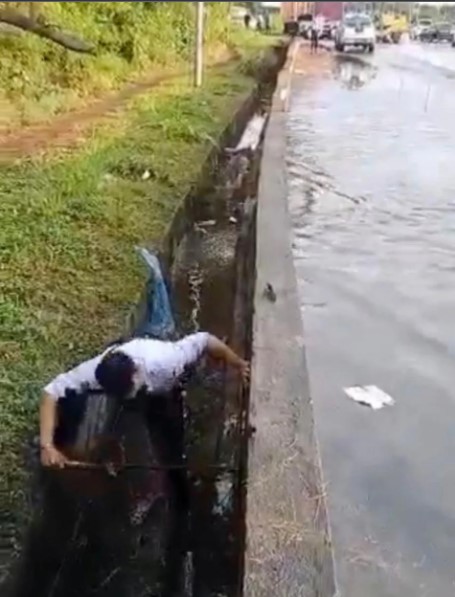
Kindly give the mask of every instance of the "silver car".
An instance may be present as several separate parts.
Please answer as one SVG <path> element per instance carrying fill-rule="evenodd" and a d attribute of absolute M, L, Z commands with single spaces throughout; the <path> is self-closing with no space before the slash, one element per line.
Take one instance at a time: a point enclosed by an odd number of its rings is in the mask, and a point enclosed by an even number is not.
<path fill-rule="evenodd" d="M 368 15 L 358 14 L 346 15 L 340 27 L 337 32 L 335 39 L 335 47 L 337 51 L 342 52 L 348 47 L 359 47 L 366 51 L 374 52 L 376 40 L 376 32 L 374 24 L 372 20 Z"/>

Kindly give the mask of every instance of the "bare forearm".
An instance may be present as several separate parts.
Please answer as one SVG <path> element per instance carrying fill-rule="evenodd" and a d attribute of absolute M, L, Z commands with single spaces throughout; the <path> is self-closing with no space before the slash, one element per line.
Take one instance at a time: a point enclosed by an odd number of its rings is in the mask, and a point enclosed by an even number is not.
<path fill-rule="evenodd" d="M 211 336 L 208 341 L 207 352 L 210 357 L 216 360 L 222 360 L 228 365 L 235 367 L 240 367 L 244 361 L 222 341 L 215 337 Z"/>
<path fill-rule="evenodd" d="M 54 433 L 57 422 L 57 401 L 45 393 L 41 401 L 40 412 L 40 441 L 42 446 L 53 445 Z"/>
<path fill-rule="evenodd" d="M 240 372 L 242 379 L 245 384 L 249 383 L 250 371 L 249 363 L 240 357 L 223 342 L 212 336 L 208 340 L 207 351 L 208 355 L 214 359 L 224 361 L 227 365 L 235 368 Z"/>
<path fill-rule="evenodd" d="M 40 407 L 40 433 L 41 455 L 41 463 L 46 467 L 63 468 L 67 461 L 67 457 L 54 446 L 54 432 L 58 421 L 57 410 L 57 401 L 51 396 L 45 393 L 42 399 Z"/>

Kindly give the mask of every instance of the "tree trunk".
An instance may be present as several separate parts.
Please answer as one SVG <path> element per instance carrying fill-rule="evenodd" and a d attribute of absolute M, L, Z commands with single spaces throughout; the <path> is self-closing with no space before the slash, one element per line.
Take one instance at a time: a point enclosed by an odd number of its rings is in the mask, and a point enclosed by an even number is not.
<path fill-rule="evenodd" d="M 29 16 L 31 20 L 36 21 L 37 21 L 40 11 L 41 5 L 40 7 L 41 2 L 29 2 Z"/>
<path fill-rule="evenodd" d="M 70 34 L 65 33 L 48 24 L 36 20 L 24 15 L 17 10 L 6 8 L 0 8 L 0 22 L 6 23 L 10 25 L 52 41 L 70 50 L 81 53 L 93 53 L 95 49 L 93 45 Z"/>

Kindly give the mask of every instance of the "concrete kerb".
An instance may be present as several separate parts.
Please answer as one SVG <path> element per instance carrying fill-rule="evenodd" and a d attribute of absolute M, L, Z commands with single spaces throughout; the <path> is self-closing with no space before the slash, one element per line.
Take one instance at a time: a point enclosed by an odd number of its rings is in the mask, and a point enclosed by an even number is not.
<path fill-rule="evenodd" d="M 315 431 L 305 354 L 304 336 L 291 245 L 291 231 L 287 203 L 287 185 L 285 168 L 286 112 L 292 51 L 279 78 L 265 140 L 261 176 L 259 181 L 256 250 L 256 283 L 254 301 L 252 381 L 249 408 L 249 424 L 254 433 L 249 446 L 244 593 L 247 597 L 292 597 L 296 596 L 327 597 L 336 594 L 335 575 L 327 512 Z"/>

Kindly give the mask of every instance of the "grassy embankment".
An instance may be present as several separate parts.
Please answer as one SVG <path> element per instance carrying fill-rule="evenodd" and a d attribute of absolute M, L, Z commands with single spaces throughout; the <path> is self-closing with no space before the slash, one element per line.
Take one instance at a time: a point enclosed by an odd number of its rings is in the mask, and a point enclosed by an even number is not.
<path fill-rule="evenodd" d="M 231 63 L 208 70 L 204 88 L 196 93 L 190 88 L 187 76 L 161 86 L 134 100 L 112 121 L 99 127 L 79 149 L 34 160 L 29 159 L 0 166 L 0 445 L 0 486 L 6 490 L 0 506 L 24 504 L 21 492 L 23 473 L 22 440 L 37 424 L 37 406 L 42 385 L 47 379 L 73 363 L 94 353 L 108 340 L 118 335 L 144 284 L 144 271 L 134 251 L 134 245 L 158 243 L 179 203 L 196 179 L 200 167 L 212 144 L 228 122 L 235 108 L 255 84 L 251 67 L 270 40 L 253 34 L 231 33 L 224 41 L 239 51 L 239 57 Z M 49 47 L 49 43 L 33 39 L 25 42 L 59 55 L 61 60 L 87 61 L 85 70 L 98 72 L 90 62 L 100 58 L 66 56 L 64 50 Z M 142 179 L 145 170 L 152 174 L 148 180 Z"/>

